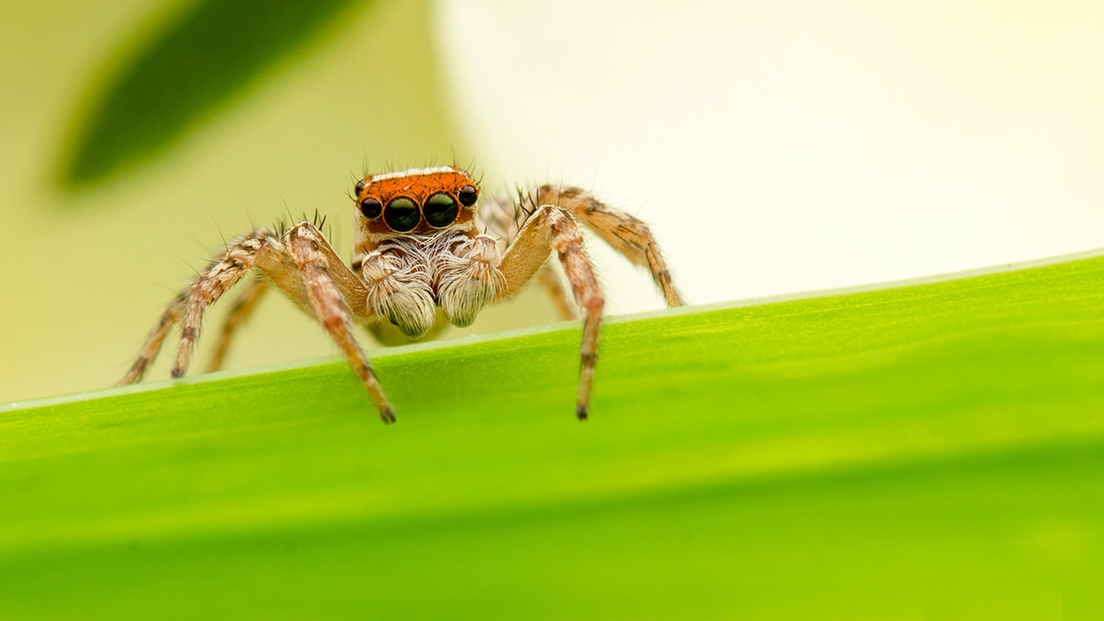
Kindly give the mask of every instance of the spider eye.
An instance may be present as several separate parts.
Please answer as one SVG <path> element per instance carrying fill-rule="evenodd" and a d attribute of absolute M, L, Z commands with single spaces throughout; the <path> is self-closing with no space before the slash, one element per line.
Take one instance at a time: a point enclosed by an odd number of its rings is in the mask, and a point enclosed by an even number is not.
<path fill-rule="evenodd" d="M 478 197 L 478 189 L 471 185 L 465 185 L 460 190 L 458 196 L 460 203 L 466 207 L 472 206 L 476 201 Z"/>
<path fill-rule="evenodd" d="M 432 226 L 438 228 L 447 226 L 455 221 L 458 213 L 458 207 L 455 200 L 449 195 L 443 192 L 434 194 L 427 199 L 423 210 L 426 221 Z"/>
<path fill-rule="evenodd" d="M 407 232 L 413 230 L 417 225 L 420 219 L 420 214 L 417 206 L 411 198 L 403 197 L 398 197 L 388 203 L 384 212 L 384 219 L 386 223 L 393 231 L 400 232 Z"/>
<path fill-rule="evenodd" d="M 363 190 L 366 186 L 368 182 L 367 178 L 362 179 L 355 184 L 355 193 L 358 197 Z"/>
<path fill-rule="evenodd" d="M 362 214 L 367 218 L 371 220 L 377 218 L 380 214 L 382 210 L 382 205 L 379 200 L 372 198 L 366 198 L 359 203 L 359 208 Z"/>

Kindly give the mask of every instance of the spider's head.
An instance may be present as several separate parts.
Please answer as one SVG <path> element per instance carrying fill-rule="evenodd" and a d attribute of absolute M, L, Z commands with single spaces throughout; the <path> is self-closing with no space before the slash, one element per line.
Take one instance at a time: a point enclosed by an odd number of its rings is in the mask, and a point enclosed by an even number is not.
<path fill-rule="evenodd" d="M 359 181 L 355 187 L 355 199 L 360 215 L 360 228 L 365 229 L 369 237 L 384 238 L 405 235 L 433 235 L 445 231 L 463 231 L 475 235 L 475 205 L 480 191 L 468 172 L 457 167 L 445 166 L 371 175 Z"/>

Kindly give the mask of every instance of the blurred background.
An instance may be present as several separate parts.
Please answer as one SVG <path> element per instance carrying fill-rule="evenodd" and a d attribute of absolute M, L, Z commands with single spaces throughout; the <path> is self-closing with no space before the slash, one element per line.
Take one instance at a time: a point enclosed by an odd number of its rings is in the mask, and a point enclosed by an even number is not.
<path fill-rule="evenodd" d="M 0 26 L 0 213 L 6 226 L 0 257 L 0 402 L 105 387 L 119 379 L 166 303 L 223 242 L 244 230 L 316 209 L 329 217 L 338 251 L 349 254 L 352 182 L 365 172 L 453 162 L 472 166 L 490 192 L 553 180 L 581 185 L 653 224 L 690 302 L 706 303 L 907 278 L 1104 248 L 1104 4 L 1077 2 L 628 2 L 468 0 L 331 0 L 274 7 L 254 0 L 6 1 Z M 243 332 L 228 365 L 239 367 L 335 354 L 326 335 L 285 300 L 272 295 Z M 592 243 L 613 314 L 661 307 L 647 277 Z M 467 332 L 489 333 L 556 320 L 537 291 L 487 311 Z M 211 342 L 201 342 L 196 371 L 204 365 Z M 208 326 L 218 325 L 226 304 L 209 315 Z M 148 378 L 168 377 L 164 359 Z"/>

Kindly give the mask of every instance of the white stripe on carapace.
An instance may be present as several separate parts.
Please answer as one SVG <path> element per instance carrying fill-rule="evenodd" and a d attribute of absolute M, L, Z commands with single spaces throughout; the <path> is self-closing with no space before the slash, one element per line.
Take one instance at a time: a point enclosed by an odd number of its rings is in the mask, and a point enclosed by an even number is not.
<path fill-rule="evenodd" d="M 416 176 L 436 173 L 459 172 L 456 168 L 449 166 L 438 166 L 440 167 L 417 168 L 401 171 L 378 174 L 371 176 L 371 181 L 376 181 L 399 178 L 410 176 Z"/>

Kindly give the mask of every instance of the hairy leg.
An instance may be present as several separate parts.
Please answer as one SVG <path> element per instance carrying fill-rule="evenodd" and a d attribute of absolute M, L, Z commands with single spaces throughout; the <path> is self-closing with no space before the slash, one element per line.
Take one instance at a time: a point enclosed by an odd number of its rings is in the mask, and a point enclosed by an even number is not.
<path fill-rule="evenodd" d="M 561 281 L 561 277 L 551 265 L 546 263 L 541 269 L 538 274 L 539 283 L 552 300 L 553 304 L 561 318 L 565 320 L 572 320 L 578 318 L 576 309 Z"/>
<path fill-rule="evenodd" d="M 177 322 L 184 322 L 181 341 L 181 349 L 172 373 L 176 377 L 180 377 L 186 369 L 190 358 L 191 349 L 197 336 L 204 308 L 237 282 L 253 265 L 257 253 L 271 237 L 271 232 L 261 229 L 234 239 L 192 282 L 189 286 L 171 301 L 140 351 L 138 356 L 120 383 L 124 385 L 139 382 L 158 354 L 168 333 Z"/>
<path fill-rule="evenodd" d="M 682 296 L 672 282 L 670 271 L 658 245 L 647 224 L 632 215 L 610 207 L 580 188 L 546 185 L 538 188 L 533 199 L 539 205 L 551 204 L 564 208 L 595 233 L 633 263 L 648 268 L 655 282 L 662 292 L 668 306 L 679 306 L 685 303 Z"/>
<path fill-rule="evenodd" d="M 188 369 L 194 345 L 198 337 L 204 312 L 208 306 L 217 300 L 240 280 L 254 266 L 257 256 L 271 237 L 271 232 L 262 229 L 235 238 L 195 280 L 187 293 L 187 300 L 182 321 L 180 344 L 171 374 L 177 378 L 182 377 Z"/>
<path fill-rule="evenodd" d="M 537 208 L 522 227 L 517 237 L 507 250 L 499 267 L 506 279 L 507 288 L 502 297 L 516 293 L 542 268 L 550 250 L 556 252 L 571 285 L 575 299 L 585 314 L 580 355 L 580 375 L 576 404 L 576 415 L 581 421 L 587 418 L 599 343 L 600 329 L 604 300 L 590 261 L 583 248 L 583 241 L 576 220 L 564 209 L 550 205 L 543 205 Z"/>
<path fill-rule="evenodd" d="M 328 259 L 330 245 L 314 225 L 307 221 L 292 228 L 286 236 L 287 250 L 301 276 L 310 307 L 314 315 L 342 350 L 353 369 L 361 379 L 378 410 L 383 423 L 395 422 L 395 411 L 385 396 L 372 367 L 353 335 L 349 308 L 331 273 L 331 263 Z M 340 262 L 340 267 L 333 265 L 334 270 L 349 269 Z"/>
<path fill-rule="evenodd" d="M 162 315 L 158 323 L 153 329 L 127 373 L 118 385 L 127 385 L 139 382 L 158 354 L 169 331 L 182 317 L 187 299 L 187 291 L 177 295 L 170 303 Z"/>
<path fill-rule="evenodd" d="M 270 281 L 259 278 L 250 282 L 244 290 L 235 301 L 224 321 L 215 350 L 205 370 L 210 373 L 219 370 L 223 364 L 231 342 L 238 328 L 246 321 L 270 287 Z"/>

